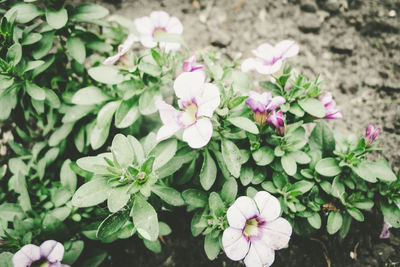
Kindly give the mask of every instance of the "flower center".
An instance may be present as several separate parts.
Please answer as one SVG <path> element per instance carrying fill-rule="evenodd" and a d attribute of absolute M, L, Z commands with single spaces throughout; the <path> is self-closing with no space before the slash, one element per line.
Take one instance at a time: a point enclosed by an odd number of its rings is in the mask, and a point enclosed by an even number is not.
<path fill-rule="evenodd" d="M 50 266 L 50 265 L 49 261 L 45 258 L 42 259 L 35 262 L 30 266 L 34 267 L 46 267 Z"/>
<path fill-rule="evenodd" d="M 161 34 L 162 34 L 166 33 L 166 29 L 163 27 L 159 27 L 155 28 L 152 35 L 154 36 L 152 37 L 156 37 L 160 35 Z"/>
<path fill-rule="evenodd" d="M 256 217 L 252 219 L 246 221 L 246 225 L 243 231 L 243 234 L 248 238 L 250 238 L 258 235 L 259 231 L 259 223 Z"/>
<path fill-rule="evenodd" d="M 198 108 L 196 104 L 194 103 L 192 103 L 187 106 L 186 106 L 184 111 L 183 111 L 181 116 L 180 119 L 181 123 L 186 127 L 191 125 L 196 122 L 196 115 Z"/>

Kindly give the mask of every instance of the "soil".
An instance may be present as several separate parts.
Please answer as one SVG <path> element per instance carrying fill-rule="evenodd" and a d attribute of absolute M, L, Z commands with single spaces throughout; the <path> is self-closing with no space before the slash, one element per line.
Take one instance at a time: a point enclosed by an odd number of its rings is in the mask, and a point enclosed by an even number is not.
<path fill-rule="evenodd" d="M 283 39 L 292 39 L 301 45 L 300 54 L 292 62 L 296 62 L 296 70 L 311 77 L 319 73 L 324 81 L 323 88 L 334 95 L 338 109 L 343 113 L 344 119 L 329 122 L 335 129 L 345 132 L 363 134 L 367 125 L 371 123 L 384 129 L 378 138 L 380 145 L 385 151 L 379 154 L 385 157 L 397 172 L 400 167 L 400 20 L 400 0 L 303 0 L 299 1 L 251 0 L 246 1 L 212 0 L 208 1 L 196 0 L 167 0 L 163 1 L 129 0 L 105 0 L 98 3 L 110 9 L 112 13 L 119 14 L 131 19 L 146 16 L 153 10 L 164 10 L 170 14 L 178 17 L 184 25 L 184 38 L 190 50 L 197 51 L 210 47 L 221 52 L 226 60 L 250 57 L 252 50 L 265 41 L 274 44 Z M 334 236 L 329 236 L 323 231 L 309 238 L 293 235 L 288 248 L 276 252 L 275 266 L 400 266 L 400 230 L 391 229 L 391 238 L 384 240 L 379 239 L 382 222 L 381 216 L 376 213 L 369 213 L 364 223 L 353 223 L 350 233 L 343 241 Z M 172 235 L 164 237 L 163 252 L 155 254 L 147 250 L 140 241 L 124 240 L 106 246 L 112 253 L 101 266 L 243 266 L 242 263 L 230 261 L 221 253 L 217 260 L 211 262 L 205 256 L 202 237 L 194 238 L 190 232 L 190 217 L 182 208 L 172 214 L 161 214 L 162 219 L 170 225 L 173 231 Z M 256 80 L 262 78 L 254 74 Z"/>

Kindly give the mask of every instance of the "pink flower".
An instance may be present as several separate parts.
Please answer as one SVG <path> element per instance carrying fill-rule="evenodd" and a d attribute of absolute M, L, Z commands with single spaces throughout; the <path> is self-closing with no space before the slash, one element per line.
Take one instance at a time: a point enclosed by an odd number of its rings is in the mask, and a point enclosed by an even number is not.
<path fill-rule="evenodd" d="M 385 217 L 384 218 L 384 222 L 382 228 L 382 230 L 380 236 L 381 239 L 385 239 L 390 238 L 390 231 L 389 231 L 393 226 L 389 223 Z M 400 202 L 395 203 L 400 210 Z"/>
<path fill-rule="evenodd" d="M 166 12 L 162 11 L 153 11 L 149 17 L 145 17 L 139 18 L 134 21 L 135 26 L 137 30 L 140 34 L 140 41 L 143 46 L 150 48 L 155 47 L 158 43 L 153 39 L 157 36 L 164 33 L 182 34 L 183 30 L 183 26 L 177 17 L 170 17 Z M 180 47 L 180 43 L 166 42 L 160 42 L 160 47 L 165 48 L 166 52 L 178 50 Z"/>
<path fill-rule="evenodd" d="M 222 243 L 226 254 L 231 260 L 238 261 L 244 259 L 244 265 L 253 267 L 260 266 L 260 267 L 269 266 L 274 262 L 275 254 L 275 250 L 281 249 L 287 245 L 292 233 L 292 227 L 288 221 L 280 217 L 281 208 L 280 203 L 277 198 L 264 191 L 260 191 L 252 198 L 244 196 L 238 198 L 227 211 L 227 216 L 229 227 L 223 232 Z"/>
<path fill-rule="evenodd" d="M 371 145 L 379 134 L 381 130 L 380 128 L 376 128 L 371 124 L 369 124 L 366 129 L 365 139 L 367 147 Z"/>
<path fill-rule="evenodd" d="M 277 112 L 276 113 L 274 109 L 272 112 L 267 118 L 268 123 L 274 126 L 277 133 L 278 134 L 283 136 L 285 131 L 284 121 L 282 109 Z"/>
<path fill-rule="evenodd" d="M 336 109 L 336 103 L 333 99 L 331 93 L 327 92 L 321 96 L 320 101 L 323 105 L 324 103 L 325 111 L 325 119 L 339 119 L 343 118 L 343 117 L 339 110 Z"/>
<path fill-rule="evenodd" d="M 103 64 L 108 65 L 114 65 L 119 62 L 121 62 L 127 64 L 132 64 L 132 62 L 127 62 L 131 59 L 128 53 L 135 41 L 138 41 L 138 38 L 133 34 L 129 34 L 127 39 L 125 40 L 123 44 L 119 45 L 118 49 L 118 53 L 116 55 L 109 57 L 105 60 L 104 59 Z"/>
<path fill-rule="evenodd" d="M 272 74 L 280 70 L 282 66 L 284 59 L 297 55 L 299 51 L 299 47 L 294 41 L 290 40 L 284 40 L 273 46 L 267 43 L 261 44 L 257 49 L 252 51 L 256 58 L 251 58 L 247 59 L 243 62 L 241 67 L 243 72 L 247 72 L 253 70 L 255 70 L 261 74 Z"/>
<path fill-rule="evenodd" d="M 183 130 L 183 140 L 188 143 L 191 148 L 200 148 L 204 146 L 210 141 L 213 131 L 213 127 L 210 119 L 213 115 L 214 110 L 220 105 L 220 93 L 218 87 L 210 83 L 205 83 L 205 74 L 201 71 L 195 72 L 185 72 L 178 76 L 174 83 L 174 87 L 175 93 L 178 98 L 178 104 L 181 110 L 179 111 L 165 102 L 161 100 L 156 103 L 159 110 L 161 119 L 164 125 L 159 130 L 157 134 L 157 141 L 159 142 L 169 138 L 182 128 Z"/>
<path fill-rule="evenodd" d="M 204 64 L 198 65 L 196 65 L 196 57 L 194 53 L 193 52 L 190 57 L 183 62 L 182 72 L 190 72 L 203 69 L 205 68 L 205 66 Z"/>
<path fill-rule="evenodd" d="M 40 247 L 32 244 L 28 244 L 23 247 L 13 256 L 12 260 L 14 267 L 29 267 L 33 264 L 39 264 L 38 266 L 61 267 L 69 267 L 69 265 L 61 264 L 64 254 L 64 246 L 60 243 L 56 241 L 52 240 L 47 240 L 40 245 Z"/>
<path fill-rule="evenodd" d="M 258 93 L 254 91 L 249 91 L 249 96 L 245 101 L 254 112 L 254 118 L 257 123 L 262 126 L 265 122 L 267 119 L 268 113 L 274 110 L 280 106 L 284 103 L 285 103 L 285 99 L 281 96 L 273 97 L 271 92 L 265 92 L 261 94 Z"/>

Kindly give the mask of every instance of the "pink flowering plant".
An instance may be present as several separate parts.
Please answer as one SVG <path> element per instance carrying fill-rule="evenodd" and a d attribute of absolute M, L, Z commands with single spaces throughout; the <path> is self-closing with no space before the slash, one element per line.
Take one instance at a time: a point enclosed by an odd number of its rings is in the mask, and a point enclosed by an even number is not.
<path fill-rule="evenodd" d="M 225 256 L 234 261 L 242 261 L 247 267 L 272 265 L 280 249 L 290 248 L 290 238 L 294 235 L 312 236 L 326 232 L 344 238 L 351 229 L 352 220 L 363 222 L 365 213 L 376 209 L 385 216 L 381 237 L 387 239 L 390 227 L 400 228 L 400 177 L 394 174 L 388 162 L 383 158 L 377 159 L 367 154 L 380 150 L 377 145 L 381 130 L 370 123 L 363 134 L 342 134 L 331 129 L 328 121 L 344 117 L 332 93 L 325 91 L 318 76 L 312 80 L 293 70 L 301 46 L 295 40 L 284 40 L 274 44 L 262 43 L 253 52 L 253 57 L 223 64 L 218 53 L 205 50 L 190 53 L 182 38 L 184 27 L 178 18 L 163 11 L 156 11 L 132 21 L 118 16 L 108 16 L 108 10 L 96 4 L 84 4 L 77 7 L 51 2 L 47 8 L 33 3 L 19 3 L 9 7 L 0 24 L 0 106 L 0 120 L 15 123 L 16 141 L 8 141 L 13 155 L 0 162 L 0 244 L 7 252 L 0 254 L 0 261 L 19 266 L 55 266 L 112 264 L 112 251 L 96 248 L 99 243 L 141 242 L 150 250 L 157 253 L 161 251 L 164 239 L 174 229 L 167 224 L 166 215 L 181 212 L 183 206 L 192 218 L 190 228 L 193 236 L 204 238 L 204 252 L 210 260 Z M 263 80 L 256 86 L 250 80 L 253 71 L 262 75 Z"/>

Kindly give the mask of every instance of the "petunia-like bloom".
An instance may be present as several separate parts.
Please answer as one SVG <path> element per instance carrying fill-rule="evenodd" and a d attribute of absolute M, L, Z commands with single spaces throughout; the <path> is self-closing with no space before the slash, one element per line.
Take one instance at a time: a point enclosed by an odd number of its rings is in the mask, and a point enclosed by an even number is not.
<path fill-rule="evenodd" d="M 149 17 L 144 17 L 135 19 L 134 23 L 137 30 L 140 34 L 140 41 L 143 46 L 150 48 L 155 47 L 158 43 L 153 39 L 161 34 L 165 33 L 178 34 L 182 34 L 183 30 L 183 26 L 179 19 L 173 16 L 171 18 L 165 11 L 153 11 Z M 166 52 L 178 50 L 180 47 L 180 43 L 168 42 L 159 42 L 160 47 L 165 48 Z"/>
<path fill-rule="evenodd" d="M 174 83 L 174 89 L 175 93 L 178 98 L 179 111 L 170 105 L 160 99 L 156 104 L 159 110 L 161 119 L 164 125 L 160 128 L 157 134 L 157 141 L 159 142 L 169 138 L 182 128 L 183 130 L 183 140 L 188 143 L 191 148 L 200 148 L 206 145 L 211 139 L 213 128 L 210 118 L 212 117 L 215 110 L 220 105 L 220 95 L 219 88 L 213 84 L 209 83 L 205 83 L 205 74 L 201 71 L 185 72 L 178 76 Z"/>
<path fill-rule="evenodd" d="M 120 63 L 124 66 L 128 67 L 128 68 L 133 64 L 130 56 L 129 53 L 128 53 L 135 41 L 138 41 L 138 37 L 133 34 L 129 34 L 127 39 L 124 42 L 124 43 L 118 46 L 118 52 L 116 55 L 109 57 L 103 61 L 103 64 L 108 65 L 114 65 L 118 63 Z"/>
<path fill-rule="evenodd" d="M 276 133 L 282 136 L 284 135 L 285 129 L 283 114 L 282 110 L 279 110 L 277 113 L 274 109 L 272 112 L 267 118 L 268 123 L 274 126 L 275 128 Z"/>
<path fill-rule="evenodd" d="M 52 240 L 47 240 L 40 245 L 40 247 L 32 244 L 28 244 L 23 247 L 16 253 L 14 255 L 12 259 L 13 265 L 15 267 L 24 267 L 37 266 L 60 267 L 69 267 L 69 265 L 61 264 L 64 254 L 64 246 L 60 243 L 56 241 Z"/>
<path fill-rule="evenodd" d="M 204 64 L 198 65 L 196 65 L 196 57 L 194 53 L 192 53 L 190 57 L 183 62 L 182 72 L 192 72 L 198 70 L 204 69 L 205 67 L 205 65 Z"/>
<path fill-rule="evenodd" d="M 268 113 L 269 113 L 285 103 L 285 99 L 281 96 L 273 97 L 271 92 L 265 92 L 261 94 L 251 90 L 248 94 L 249 96 L 245 101 L 254 112 L 254 119 L 260 126 L 264 125 L 267 119 Z"/>
<path fill-rule="evenodd" d="M 379 134 L 381 130 L 380 128 L 376 128 L 371 124 L 369 124 L 366 129 L 366 133 L 364 139 L 365 137 L 366 145 L 367 147 L 371 145 Z"/>
<path fill-rule="evenodd" d="M 255 57 L 244 60 L 241 66 L 242 72 L 247 72 L 253 70 L 255 70 L 261 74 L 273 74 L 279 71 L 282 67 L 284 59 L 298 55 L 299 50 L 299 46 L 292 40 L 285 40 L 278 43 L 274 46 L 267 43 L 262 44 L 256 49 L 252 51 Z"/>
<path fill-rule="evenodd" d="M 389 223 L 385 217 L 384 218 L 384 222 L 382 228 L 382 230 L 380 236 L 381 239 L 386 239 L 390 237 L 390 231 L 389 231 L 393 226 Z M 400 202 L 395 203 L 400 210 Z"/>
<path fill-rule="evenodd" d="M 227 216 L 229 227 L 223 232 L 222 243 L 226 254 L 231 260 L 238 261 L 244 259 L 244 262 L 247 267 L 259 267 L 269 266 L 274 262 L 275 254 L 275 250 L 281 249 L 287 245 L 292 233 L 292 228 L 289 222 L 280 216 L 281 208 L 280 203 L 277 198 L 264 191 L 260 191 L 252 198 L 244 196 L 238 198 L 227 211 Z"/>
<path fill-rule="evenodd" d="M 339 110 L 336 109 L 336 102 L 333 100 L 332 95 L 331 93 L 327 92 L 321 96 L 320 101 L 324 106 L 325 108 L 325 119 L 342 119 L 343 117 Z"/>

